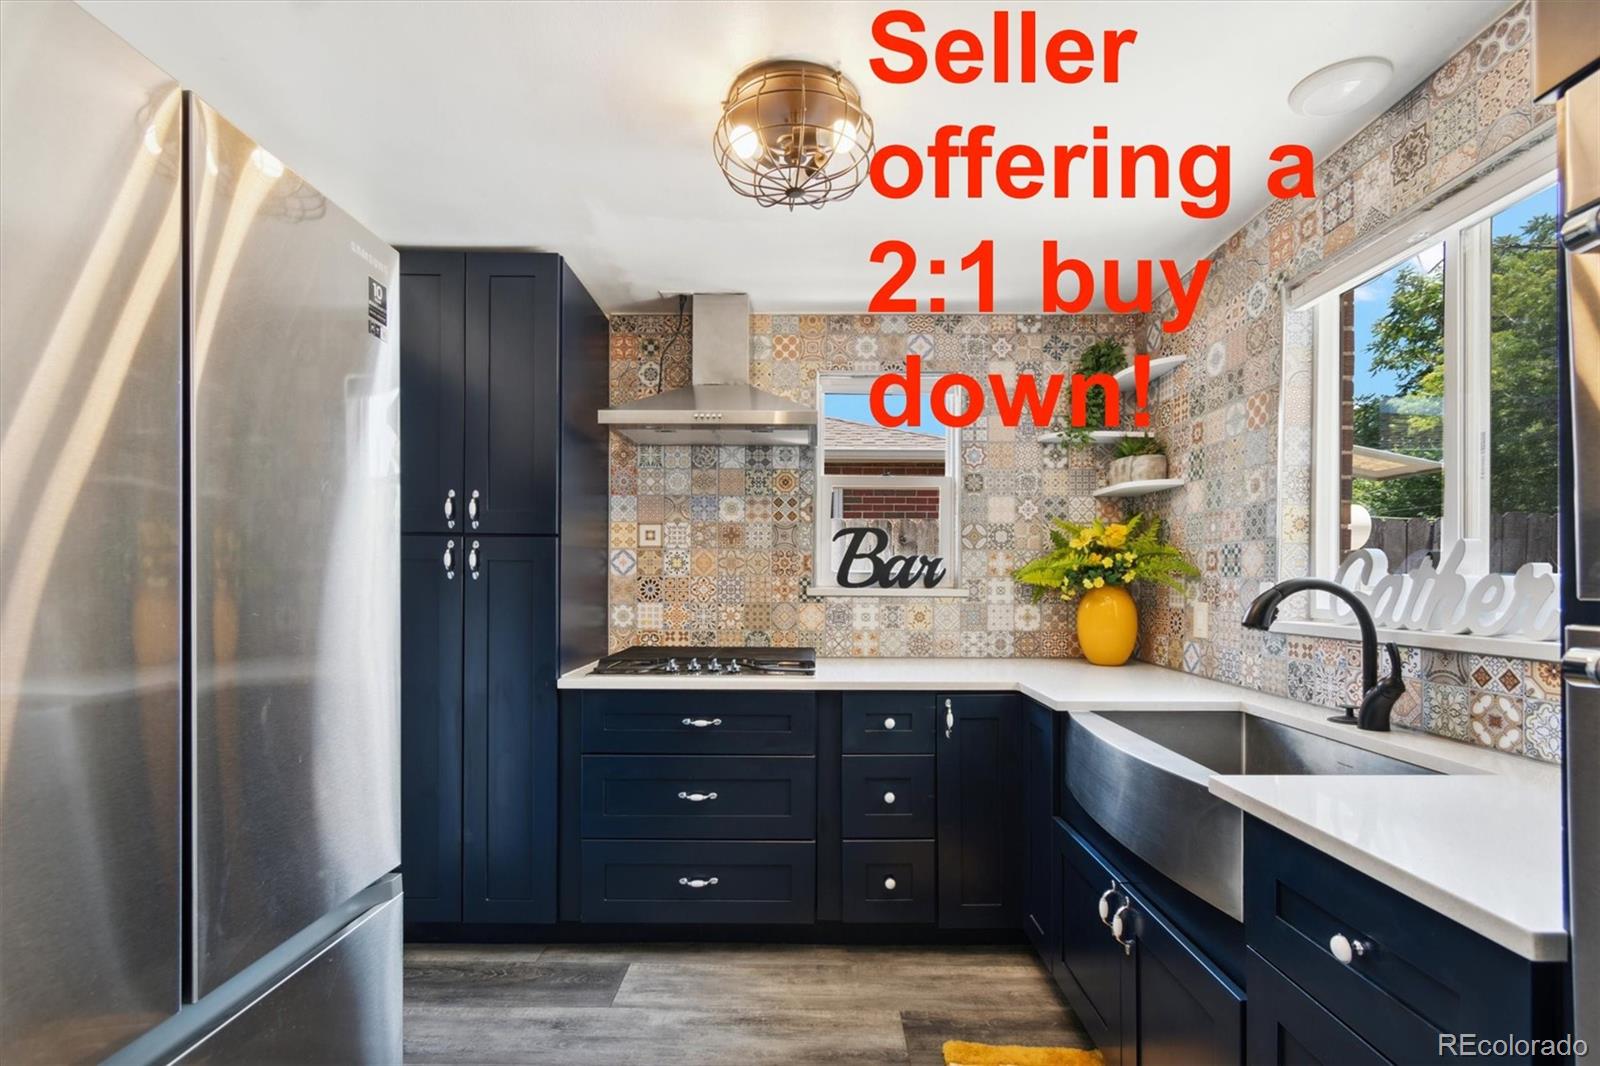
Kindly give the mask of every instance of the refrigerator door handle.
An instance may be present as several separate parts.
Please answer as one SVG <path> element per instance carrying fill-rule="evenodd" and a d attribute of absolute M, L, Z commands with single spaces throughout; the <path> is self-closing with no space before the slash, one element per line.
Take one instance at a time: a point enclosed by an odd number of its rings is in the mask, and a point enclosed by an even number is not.
<path fill-rule="evenodd" d="M 1570 685 L 1589 688 L 1600 687 L 1600 648 L 1572 648 L 1566 653 L 1561 662 L 1561 671 L 1564 681 Z"/>

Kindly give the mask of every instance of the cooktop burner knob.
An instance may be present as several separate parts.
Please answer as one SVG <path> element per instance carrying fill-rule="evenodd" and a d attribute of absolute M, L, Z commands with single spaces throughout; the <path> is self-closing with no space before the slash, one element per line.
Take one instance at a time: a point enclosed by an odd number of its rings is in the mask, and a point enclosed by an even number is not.
<path fill-rule="evenodd" d="M 717 658 L 712 657 L 706 667 L 709 672 L 716 673 L 721 673 L 724 668 Z"/>
<path fill-rule="evenodd" d="M 687 671 L 691 673 L 701 673 L 702 667 L 697 657 L 690 659 L 686 667 Z"/>
<path fill-rule="evenodd" d="M 735 674 L 740 673 L 742 668 L 737 660 L 731 660 L 724 669 L 726 673 Z"/>
<path fill-rule="evenodd" d="M 665 667 L 665 671 L 669 673 L 680 672 L 680 667 L 675 657 L 669 657 L 666 662 Z"/>

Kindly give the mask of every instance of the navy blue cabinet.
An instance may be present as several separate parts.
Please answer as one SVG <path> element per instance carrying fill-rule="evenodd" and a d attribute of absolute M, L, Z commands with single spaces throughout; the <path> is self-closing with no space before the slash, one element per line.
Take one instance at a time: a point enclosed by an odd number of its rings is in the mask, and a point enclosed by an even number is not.
<path fill-rule="evenodd" d="M 550 608 L 556 594 L 556 542 L 551 538 L 485 538 L 467 538 L 465 580 L 464 701 L 464 919 L 472 922 L 551 923 L 556 917 L 557 782 L 556 615 Z"/>
<path fill-rule="evenodd" d="M 1252 1012 L 1261 1023 L 1252 1025 L 1252 1042 L 1290 1039 L 1268 1034 L 1310 1024 L 1286 1007 L 1283 1021 L 1267 1022 L 1272 1002 L 1256 999 L 1255 976 L 1262 962 L 1388 1060 L 1410 1062 L 1441 1060 L 1441 1039 L 1469 1032 L 1533 1040 L 1560 1037 L 1564 966 L 1526 960 L 1364 874 L 1253 818 L 1245 819 L 1245 903 L 1247 940 L 1257 960 L 1251 978 Z M 1526 1056 L 1493 1061 L 1532 1061 Z"/>
<path fill-rule="evenodd" d="M 463 553 L 461 538 L 442 535 L 410 535 L 402 538 L 402 571 L 401 697 L 403 707 L 401 745 L 401 787 L 406 919 L 413 921 L 456 922 L 461 920 L 461 834 Z"/>
<path fill-rule="evenodd" d="M 1247 1061 L 1260 1066 L 1382 1066 L 1389 1061 L 1253 951 L 1247 951 L 1246 970 L 1250 999 L 1247 1024 Z"/>
<path fill-rule="evenodd" d="M 1030 701 L 1025 704 L 1023 749 L 1022 916 L 1024 931 L 1042 959 L 1048 961 L 1056 952 L 1057 925 L 1052 908 L 1053 827 L 1056 748 L 1055 712 Z"/>
<path fill-rule="evenodd" d="M 420 251 L 403 255 L 399 293 L 400 327 L 402 529 L 406 532 L 434 532 L 459 535 L 466 528 L 464 516 L 465 366 L 464 286 L 466 254 L 460 252 Z"/>
<path fill-rule="evenodd" d="M 405 536 L 402 600 L 402 868 L 407 880 L 406 918 L 411 923 L 546 923 L 556 921 L 558 738 L 557 671 L 605 652 L 606 440 L 593 415 L 606 402 L 608 329 L 605 317 L 558 255 L 412 248 L 401 252 L 401 512 Z"/>
<path fill-rule="evenodd" d="M 1051 968 L 1059 986 L 1110 1064 L 1115 1066 L 1237 1064 L 1243 1061 L 1244 992 L 1229 979 L 1077 833 L 1056 820 L 1060 948 Z"/>
<path fill-rule="evenodd" d="M 408 250 L 401 255 L 402 527 L 406 532 L 552 535 L 559 534 L 562 431 L 562 262 L 553 254 Z"/>
<path fill-rule="evenodd" d="M 465 266 L 465 355 L 466 367 L 464 455 L 467 531 L 485 534 L 557 534 L 559 521 L 558 470 L 561 427 L 560 332 L 560 258 L 552 254 L 469 253 Z"/>
<path fill-rule="evenodd" d="M 1110 1066 L 1135 1066 L 1137 1059 L 1135 1016 L 1137 1005 L 1134 970 L 1124 947 L 1116 942 L 1108 920 L 1118 905 L 1119 876 L 1063 822 L 1056 820 L 1052 828 L 1055 844 L 1057 923 L 1060 945 L 1050 967 L 1057 984 Z"/>
<path fill-rule="evenodd" d="M 1019 923 L 1020 796 L 1018 768 L 1021 732 L 1019 698 L 1013 694 L 939 696 L 935 711 L 938 811 L 938 923 L 945 928 L 1016 928 Z"/>

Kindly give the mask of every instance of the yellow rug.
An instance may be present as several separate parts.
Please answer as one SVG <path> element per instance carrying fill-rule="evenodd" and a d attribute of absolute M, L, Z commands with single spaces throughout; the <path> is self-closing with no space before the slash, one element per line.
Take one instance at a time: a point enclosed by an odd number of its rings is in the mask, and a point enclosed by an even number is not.
<path fill-rule="evenodd" d="M 1085 1050 L 1057 1047 L 1028 1047 L 1008 1045 L 992 1045 L 953 1040 L 943 1043 L 944 1062 L 949 1066 L 1103 1066 L 1102 1055 L 1096 1050 Z"/>

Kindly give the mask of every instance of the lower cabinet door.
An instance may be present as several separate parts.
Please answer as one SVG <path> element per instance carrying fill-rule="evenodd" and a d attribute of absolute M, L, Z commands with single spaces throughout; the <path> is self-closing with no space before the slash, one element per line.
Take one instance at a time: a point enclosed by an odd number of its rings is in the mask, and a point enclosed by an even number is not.
<path fill-rule="evenodd" d="M 407 888 L 404 907 L 407 922 L 461 922 L 462 841 L 461 837 L 462 759 L 462 621 L 465 554 L 460 536 L 409 535 L 402 538 L 401 591 L 401 741 L 402 867 Z"/>
<path fill-rule="evenodd" d="M 935 713 L 939 884 L 938 888 L 939 924 L 947 928 L 1016 928 L 1019 923 L 1020 833 L 1018 770 L 1021 731 L 1019 699 L 1014 694 L 939 696 Z"/>
<path fill-rule="evenodd" d="M 815 847 L 809 842 L 654 841 L 591 840 L 582 846 L 582 920 L 586 922 L 659 924 L 674 923 L 811 923 L 815 916 Z"/>
<path fill-rule="evenodd" d="M 1249 950 L 1245 961 L 1249 995 L 1247 1023 L 1248 1061 L 1254 1066 L 1380 1066 L 1389 1062 L 1253 950 Z"/>
<path fill-rule="evenodd" d="M 1239 1066 L 1242 1060 L 1245 995 L 1141 898 L 1130 893 L 1124 923 L 1133 929 L 1123 935 L 1134 940 L 1138 974 L 1137 1040 L 1140 1066 Z"/>
<path fill-rule="evenodd" d="M 1055 822 L 1056 874 L 1060 882 L 1058 925 L 1061 951 L 1053 971 L 1058 985 L 1101 1052 L 1108 1066 L 1135 1066 L 1137 1059 L 1136 1034 L 1137 998 L 1135 961 L 1102 921 L 1099 912 L 1102 896 L 1116 902 L 1115 876 L 1064 822 Z"/>
<path fill-rule="evenodd" d="M 866 923 L 932 923 L 937 917 L 936 901 L 935 843 L 931 841 L 868 840 L 844 842 L 842 864 L 842 917 L 845 922 Z"/>
<path fill-rule="evenodd" d="M 467 922 L 552 923 L 556 920 L 557 770 L 558 741 L 556 595 L 556 540 L 542 537 L 466 537 L 462 573 L 466 603 L 464 683 L 464 826 L 463 916 Z"/>

